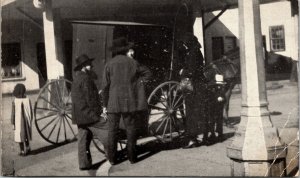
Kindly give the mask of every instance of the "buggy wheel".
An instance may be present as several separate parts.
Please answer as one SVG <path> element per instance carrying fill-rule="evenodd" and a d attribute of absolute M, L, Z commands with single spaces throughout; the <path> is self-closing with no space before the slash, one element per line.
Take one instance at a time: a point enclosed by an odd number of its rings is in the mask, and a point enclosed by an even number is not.
<path fill-rule="evenodd" d="M 169 81 L 161 84 L 157 87 L 154 90 L 150 95 L 148 99 L 149 112 L 148 125 L 149 134 L 156 137 L 160 140 L 164 142 L 168 141 L 172 141 L 175 137 L 179 136 L 184 132 L 185 114 L 185 98 L 183 94 L 179 89 L 179 82 L 173 81 Z"/>
<path fill-rule="evenodd" d="M 93 138 L 92 141 L 97 150 L 102 153 L 105 154 L 105 151 L 104 146 L 101 141 L 97 138 Z M 118 151 L 123 150 L 126 146 L 126 140 L 118 140 L 117 145 L 117 149 Z"/>
<path fill-rule="evenodd" d="M 97 150 L 102 153 L 105 154 L 104 147 L 102 143 L 99 139 L 95 138 L 93 138 L 92 141 Z"/>
<path fill-rule="evenodd" d="M 57 80 L 53 80 L 47 83 L 40 91 L 36 101 L 34 109 L 35 123 L 38 133 L 48 142 L 52 144 L 60 144 L 66 142 L 71 141 L 76 139 L 77 131 L 77 125 L 72 125 L 71 116 L 72 118 L 71 111 L 72 107 L 71 94 L 71 82 L 62 78 Z"/>

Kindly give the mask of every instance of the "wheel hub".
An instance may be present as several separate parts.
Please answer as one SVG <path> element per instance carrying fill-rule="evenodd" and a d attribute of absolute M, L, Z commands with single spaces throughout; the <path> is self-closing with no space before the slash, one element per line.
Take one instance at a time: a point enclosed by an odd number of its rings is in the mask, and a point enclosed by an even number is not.
<path fill-rule="evenodd" d="M 168 114 L 173 114 L 174 113 L 174 109 L 173 108 L 169 108 L 168 110 Z"/>
<path fill-rule="evenodd" d="M 60 110 L 59 113 L 60 116 L 64 116 L 66 114 L 65 110 Z"/>

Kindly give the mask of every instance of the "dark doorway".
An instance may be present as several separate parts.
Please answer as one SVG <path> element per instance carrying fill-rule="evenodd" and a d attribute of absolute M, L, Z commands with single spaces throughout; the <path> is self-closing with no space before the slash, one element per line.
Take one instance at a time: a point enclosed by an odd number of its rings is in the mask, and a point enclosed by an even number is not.
<path fill-rule="evenodd" d="M 72 44 L 73 44 L 72 40 L 68 40 L 64 42 L 64 53 L 65 59 L 64 70 L 64 74 L 65 78 L 71 81 L 72 81 Z"/>
<path fill-rule="evenodd" d="M 213 37 L 212 40 L 212 46 L 213 52 L 212 50 L 213 59 L 211 60 L 217 60 L 221 58 L 221 57 L 224 53 L 224 46 L 223 37 Z"/>
<path fill-rule="evenodd" d="M 43 43 L 38 43 L 37 46 L 37 63 L 39 79 L 39 86 L 40 88 L 46 84 L 47 80 L 47 72 L 46 59 L 45 48 L 45 44 Z"/>

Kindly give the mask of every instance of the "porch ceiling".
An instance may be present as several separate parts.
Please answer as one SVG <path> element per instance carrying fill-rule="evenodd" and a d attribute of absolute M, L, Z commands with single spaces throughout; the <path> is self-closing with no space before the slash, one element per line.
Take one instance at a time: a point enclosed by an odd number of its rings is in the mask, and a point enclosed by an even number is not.
<path fill-rule="evenodd" d="M 238 0 L 53 0 L 53 7 L 54 11 L 59 12 L 62 19 L 65 20 L 99 20 L 134 21 L 144 23 L 153 23 L 153 20 L 147 21 L 147 19 L 155 19 L 155 17 L 163 17 L 167 19 L 173 17 L 177 12 L 180 7 L 182 7 L 183 2 L 190 5 L 190 8 L 196 16 L 201 16 L 201 11 L 210 11 L 223 9 L 225 7 L 230 8 L 237 7 Z M 1 0 L 2 12 L 2 20 L 11 19 L 19 19 L 30 18 L 39 21 L 42 19 L 42 10 L 38 9 L 33 6 L 33 0 Z M 271 1 L 279 1 L 277 0 L 261 0 L 262 3 L 267 3 Z"/>

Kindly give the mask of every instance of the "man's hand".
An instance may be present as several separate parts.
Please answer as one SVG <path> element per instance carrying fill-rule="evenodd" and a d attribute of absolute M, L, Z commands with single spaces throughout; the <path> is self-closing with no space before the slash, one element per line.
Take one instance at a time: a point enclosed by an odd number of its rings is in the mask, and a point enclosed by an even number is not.
<path fill-rule="evenodd" d="M 102 112 L 106 114 L 107 114 L 107 108 L 105 107 L 103 107 L 103 111 Z"/>
<path fill-rule="evenodd" d="M 101 112 L 101 117 L 103 117 L 106 121 L 108 117 L 107 116 L 107 111 L 106 107 L 103 107 L 102 114 Z"/>

